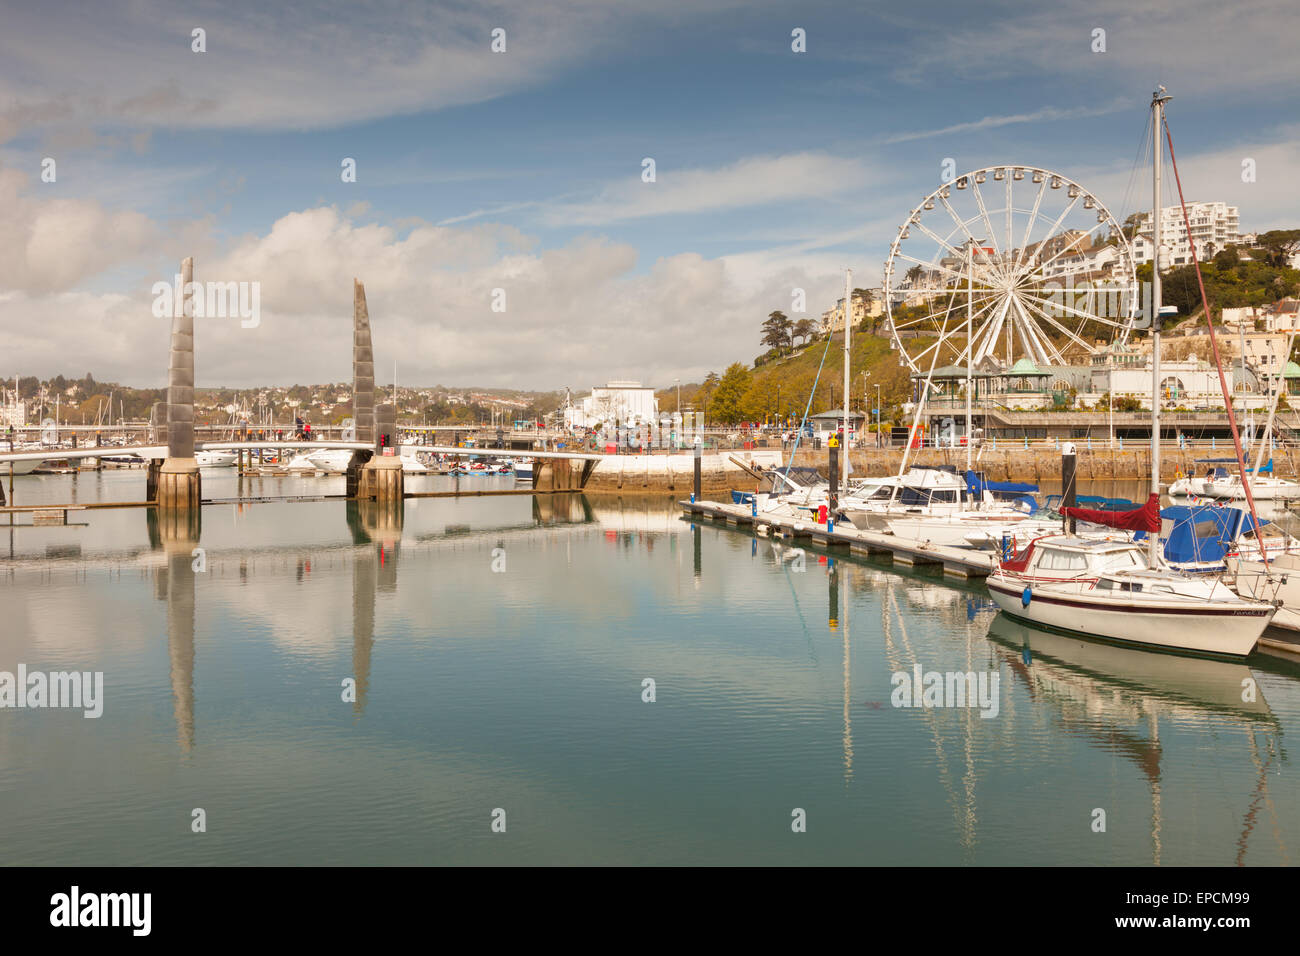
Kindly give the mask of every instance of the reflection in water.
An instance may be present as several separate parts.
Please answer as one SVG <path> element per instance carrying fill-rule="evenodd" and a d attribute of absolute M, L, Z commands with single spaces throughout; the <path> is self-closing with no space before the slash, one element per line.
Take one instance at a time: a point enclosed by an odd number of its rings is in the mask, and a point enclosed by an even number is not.
<path fill-rule="evenodd" d="M 697 590 L 700 584 L 702 572 L 702 530 L 699 524 L 691 523 L 693 551 L 693 576 Z"/>
<path fill-rule="evenodd" d="M 1066 732 L 1129 760 L 1144 777 L 1150 790 L 1152 863 L 1160 865 L 1162 857 L 1164 751 L 1160 737 L 1160 722 L 1198 726 L 1216 734 L 1226 727 L 1239 729 L 1246 735 L 1257 772 L 1257 781 L 1238 845 L 1238 864 L 1244 860 L 1247 839 L 1260 805 L 1273 808 L 1267 788 L 1267 769 L 1280 754 L 1279 726 L 1250 667 L 1243 663 L 1194 658 L 1118 646 L 1041 630 L 1000 613 L 993 619 L 988 636 L 1014 675 L 1024 684 L 1032 699 L 1046 704 Z M 1261 761 L 1257 753 L 1261 734 L 1268 759 Z M 1273 823 L 1282 851 L 1278 822 Z"/>
<path fill-rule="evenodd" d="M 346 522 L 354 543 L 352 571 L 353 602 L 353 631 L 352 672 L 357 686 L 352 712 L 358 717 L 364 714 L 368 695 L 372 662 L 377 592 L 396 593 L 398 564 L 405 511 L 402 501 L 381 504 L 372 500 L 346 501 Z"/>
<path fill-rule="evenodd" d="M 331 862 L 364 846 L 363 862 L 493 862 L 458 836 L 467 806 L 517 805 L 545 825 L 522 829 L 498 861 L 948 863 L 1282 863 L 1297 837 L 1297 777 L 1280 738 L 1300 721 L 1300 686 L 1286 668 L 1159 656 L 1031 631 L 989 613 L 983 589 L 868 559 L 683 521 L 673 501 L 567 496 L 408 500 L 401 512 L 341 501 L 204 508 L 205 574 L 191 567 L 200 528 L 160 525 L 156 511 L 96 512 L 89 528 L 18 533 L 19 562 L 0 565 L 0 602 L 16 598 L 18 626 L 0 635 L 0 662 L 26 660 L 112 670 L 108 713 L 90 729 L 28 717 L 15 746 L 0 746 L 0 813 L 11 858 L 137 862 Z M 998 719 L 982 719 L 974 708 L 891 708 L 891 674 L 922 670 L 1002 672 Z M 259 804 L 237 842 L 183 843 L 158 824 L 158 809 L 198 788 L 215 803 L 235 803 L 251 790 L 291 797 Z M 800 841 L 783 840 L 763 816 L 792 796 L 824 820 Z M 166 609 L 168 672 L 142 635 L 121 633 L 120 622 L 160 619 Z M 86 731 L 94 731 L 104 789 L 87 794 L 63 768 L 86 766 Z M 1086 822 L 1062 807 L 1107 807 L 1115 839 L 1089 839 Z M 659 678 L 661 706 L 642 706 L 632 692 L 646 674 Z M 67 819 L 107 822 L 68 841 L 50 830 Z M 84 542 L 81 557 L 48 557 L 48 546 Z M 496 547 L 509 550 L 509 574 L 489 570 Z M 356 680 L 355 700 L 340 702 L 338 678 Z M 1252 676 L 1267 693 L 1243 699 L 1241 682 Z M 186 766 L 176 775 L 177 753 L 156 741 L 175 736 Z M 205 640 L 204 673 L 196 676 L 196 641 Z M 299 813 L 308 813 L 314 838 L 302 841 Z M 430 609 L 453 607 L 455 619 L 431 619 Z"/>
<path fill-rule="evenodd" d="M 183 753 L 190 754 L 195 744 L 194 636 L 196 615 L 194 553 L 201 536 L 201 509 L 179 510 L 148 508 L 146 512 L 147 531 L 151 544 L 166 554 L 166 564 L 158 570 L 159 579 L 157 589 L 165 598 L 167 614 L 169 665 L 178 743 Z"/>
<path fill-rule="evenodd" d="M 841 599 L 838 622 L 842 629 L 843 659 L 843 719 L 844 727 L 842 741 L 845 783 L 851 783 L 853 774 L 853 747 L 851 717 L 850 625 L 849 617 L 850 589 L 846 580 L 840 596 L 840 563 L 831 558 L 828 562 L 828 586 L 831 604 L 829 625 L 832 630 L 836 628 L 837 596 Z"/>
<path fill-rule="evenodd" d="M 919 710 L 929 731 L 941 784 L 946 792 L 953 811 L 959 844 L 968 855 L 974 850 L 976 836 L 976 821 L 974 779 L 971 764 L 970 738 L 975 728 L 968 722 L 964 735 L 968 769 L 966 783 L 960 796 L 953 781 L 940 724 L 940 709 L 927 707 Z M 886 586 L 886 595 L 882 605 L 882 633 L 885 645 L 885 656 L 892 672 L 923 670 L 921 658 L 913 647 L 904 613 L 897 598 L 895 581 L 892 576 Z M 895 621 L 897 625 L 898 643 L 895 644 Z M 973 715 L 973 708 L 966 708 L 968 715 Z"/>

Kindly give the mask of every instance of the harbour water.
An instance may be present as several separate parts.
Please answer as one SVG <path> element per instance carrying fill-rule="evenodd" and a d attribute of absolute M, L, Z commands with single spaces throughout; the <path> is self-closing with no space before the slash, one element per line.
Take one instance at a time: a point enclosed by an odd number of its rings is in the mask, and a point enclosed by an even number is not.
<path fill-rule="evenodd" d="M 0 709 L 0 837 L 8 864 L 215 864 L 689 863 L 1287 865 L 1300 855 L 1300 768 L 1288 745 L 1300 735 L 1300 667 L 1261 656 L 1235 664 L 1145 653 L 1032 630 L 996 614 L 981 586 L 893 568 L 887 560 L 837 556 L 682 519 L 672 498 L 530 496 L 407 500 L 401 520 L 338 500 L 207 505 L 195 541 L 169 534 L 144 507 L 73 512 L 74 527 L 0 527 L 0 670 L 103 672 L 103 716 L 72 709 Z M 139 499 L 140 471 L 18 479 L 18 503 Z M 916 674 L 983 674 L 994 693 L 986 706 L 894 706 Z M 342 479 L 239 479 L 204 473 L 205 497 L 339 494 Z M 1094 488 L 1091 493 L 1134 496 L 1136 489 Z M 450 487 L 449 479 L 428 479 L 418 489 Z"/>

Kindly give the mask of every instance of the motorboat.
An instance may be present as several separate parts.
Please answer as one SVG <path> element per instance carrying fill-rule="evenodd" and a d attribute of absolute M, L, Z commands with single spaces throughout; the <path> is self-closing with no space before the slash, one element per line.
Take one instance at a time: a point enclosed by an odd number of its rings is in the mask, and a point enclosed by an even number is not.
<path fill-rule="evenodd" d="M 1202 498 L 1224 501 L 1245 501 L 1245 489 L 1240 474 L 1230 473 L 1226 467 L 1215 466 L 1202 476 L 1184 476 L 1175 480 L 1169 487 L 1169 495 L 1174 498 Z M 1272 476 L 1272 460 L 1267 465 L 1250 474 L 1249 484 L 1252 495 L 1256 500 L 1284 500 L 1300 497 L 1300 483 Z"/>
<path fill-rule="evenodd" d="M 234 467 L 237 462 L 237 452 L 233 450 L 197 450 L 194 455 L 199 468 Z"/>
<path fill-rule="evenodd" d="M 288 471 L 310 472 L 315 472 L 323 469 L 307 454 L 300 453 L 289 460 L 285 466 Z"/>
<path fill-rule="evenodd" d="M 998 549 L 1004 539 L 1023 540 L 1060 531 L 1062 521 L 1036 517 L 1026 512 L 1009 509 L 998 509 L 986 511 L 969 510 L 937 515 L 906 515 L 885 517 L 884 522 L 890 532 L 898 537 L 942 546 L 968 548 Z"/>
<path fill-rule="evenodd" d="M 354 453 L 352 449 L 323 448 L 312 452 L 305 453 L 298 457 L 304 457 L 315 465 L 320 470 L 330 472 L 341 472 L 346 470 Z"/>
<path fill-rule="evenodd" d="M 1138 543 L 1084 538 L 1066 533 L 1037 537 L 1020 553 L 1002 556 L 986 581 L 991 597 L 1004 612 L 1035 624 L 1139 646 L 1241 658 L 1249 654 L 1276 612 L 1275 604 L 1241 597 L 1219 579 L 1150 566 L 1146 547 Z"/>
<path fill-rule="evenodd" d="M 877 490 L 868 500 L 844 504 L 841 511 L 856 529 L 864 531 L 891 532 L 890 522 L 896 519 L 915 519 L 923 517 L 949 516 L 964 512 L 976 512 L 985 506 L 1014 520 L 1016 514 L 1023 518 L 1031 512 L 1026 509 L 1013 509 L 996 501 L 986 493 L 977 498 L 972 497 L 966 480 L 951 469 L 922 466 L 913 466 L 891 486 Z"/>

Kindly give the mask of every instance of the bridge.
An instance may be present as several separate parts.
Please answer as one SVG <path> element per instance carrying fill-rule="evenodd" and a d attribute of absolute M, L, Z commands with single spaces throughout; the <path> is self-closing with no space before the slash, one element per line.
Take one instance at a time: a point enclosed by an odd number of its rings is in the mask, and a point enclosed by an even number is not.
<path fill-rule="evenodd" d="M 353 454 L 347 468 L 347 499 L 375 500 L 399 508 L 406 495 L 397 444 L 396 406 L 375 404 L 374 367 L 370 321 L 363 283 L 354 278 L 353 325 L 353 384 L 355 433 L 354 437 L 302 442 L 272 436 L 249 440 L 246 429 L 240 441 L 197 441 L 194 419 L 194 351 L 193 258 L 185 258 L 180 266 L 185 295 L 171 327 L 167 400 L 154 444 L 32 449 L 0 452 L 0 478 L 9 473 L 9 497 L 0 483 L 0 508 L 9 512 L 19 509 L 13 499 L 13 476 L 19 463 L 50 460 L 79 460 L 134 455 L 148 462 L 144 501 L 125 504 L 151 505 L 174 515 L 182 524 L 195 521 L 202 505 L 200 469 L 195 456 L 198 451 L 276 448 L 352 450 Z M 536 460 L 531 488 L 514 493 L 571 492 L 583 489 L 603 454 L 517 449 L 466 448 L 439 444 L 403 444 L 400 449 L 452 457 L 477 456 L 492 452 L 522 454 Z M 481 430 L 476 426 L 411 426 L 406 431 L 467 433 Z"/>

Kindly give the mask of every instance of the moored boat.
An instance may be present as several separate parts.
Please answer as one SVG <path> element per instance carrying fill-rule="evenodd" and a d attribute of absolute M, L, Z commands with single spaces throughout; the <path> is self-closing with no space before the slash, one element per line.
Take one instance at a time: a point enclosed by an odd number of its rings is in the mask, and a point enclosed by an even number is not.
<path fill-rule="evenodd" d="M 1241 597 L 1220 580 L 1152 567 L 1142 544 L 1081 538 L 1059 533 L 1035 539 L 1021 553 L 1002 557 L 986 582 L 993 601 L 1008 614 L 1039 625 L 1140 646 L 1230 657 L 1248 656 L 1276 612 L 1273 604 Z"/>

